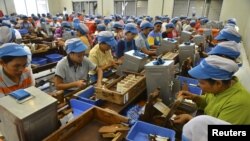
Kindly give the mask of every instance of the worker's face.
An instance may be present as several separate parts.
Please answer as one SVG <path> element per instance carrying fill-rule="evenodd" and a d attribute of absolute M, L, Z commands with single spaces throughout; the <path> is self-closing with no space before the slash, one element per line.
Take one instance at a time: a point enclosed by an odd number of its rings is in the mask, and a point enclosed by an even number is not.
<path fill-rule="evenodd" d="M 162 25 L 161 24 L 157 24 L 154 26 L 154 30 L 157 32 L 160 32 L 161 30 Z"/>
<path fill-rule="evenodd" d="M 123 31 L 122 29 L 116 28 L 115 27 L 115 31 L 114 29 L 115 33 L 119 33 Z"/>
<path fill-rule="evenodd" d="M 152 30 L 152 28 L 145 28 L 147 29 L 143 29 L 145 30 L 145 34 L 148 35 Z"/>
<path fill-rule="evenodd" d="M 100 43 L 99 48 L 100 46 L 100 48 L 103 52 L 107 51 L 111 49 L 111 46 L 105 43 Z"/>
<path fill-rule="evenodd" d="M 77 37 L 79 37 L 83 35 L 79 32 L 81 31 L 77 31 L 77 34 L 76 32 Z"/>
<path fill-rule="evenodd" d="M 132 32 L 127 32 L 126 35 L 126 39 L 129 41 L 133 40 L 136 36 L 138 34 L 130 33 Z"/>
<path fill-rule="evenodd" d="M 27 64 L 27 57 L 17 57 L 19 58 L 15 58 L 11 61 L 7 63 L 2 62 L 2 65 L 4 69 L 8 74 L 8 75 L 15 76 L 21 76 Z"/>
<path fill-rule="evenodd" d="M 75 53 L 71 53 L 70 56 L 71 58 L 70 59 L 76 63 L 80 64 L 83 60 L 84 58 L 85 52 L 83 51 L 84 52 Z"/>
<path fill-rule="evenodd" d="M 166 32 L 168 32 L 168 33 L 173 31 L 173 28 L 168 28 L 167 27 Z"/>
<path fill-rule="evenodd" d="M 204 93 L 211 93 L 216 94 L 220 92 L 222 87 L 222 81 L 217 81 L 213 84 L 212 84 L 205 80 L 199 80 L 199 86 L 202 90 Z"/>

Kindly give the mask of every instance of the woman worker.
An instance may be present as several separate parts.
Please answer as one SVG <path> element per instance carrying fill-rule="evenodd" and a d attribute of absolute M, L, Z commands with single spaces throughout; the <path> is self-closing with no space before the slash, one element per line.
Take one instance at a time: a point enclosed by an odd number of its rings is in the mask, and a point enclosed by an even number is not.
<path fill-rule="evenodd" d="M 4 43 L 0 48 L 0 64 L 1 62 L 0 71 L 0 97 L 7 95 L 13 91 L 20 89 L 23 89 L 32 86 L 34 83 L 32 79 L 32 72 L 26 67 L 27 65 L 27 56 L 30 55 L 24 48 L 24 46 L 13 43 Z"/>
<path fill-rule="evenodd" d="M 117 43 L 112 32 L 108 31 L 103 31 L 99 33 L 97 37 L 98 41 L 98 45 L 97 43 L 91 50 L 89 54 L 89 60 L 93 63 L 94 63 L 103 70 L 104 74 L 105 74 L 111 71 L 111 68 L 116 67 L 117 67 L 118 63 L 113 58 L 111 51 L 112 46 L 116 46 L 117 44 Z M 91 75 L 95 75 L 96 73 L 96 71 L 91 71 L 90 73 Z"/>
<path fill-rule="evenodd" d="M 132 50 L 137 50 L 137 48 L 135 44 L 135 40 L 134 39 L 138 33 L 138 31 L 136 26 L 137 25 L 133 23 L 129 23 L 125 25 L 124 32 L 125 38 L 119 41 L 117 46 L 116 53 L 116 57 L 118 58 L 119 62 L 123 62 L 124 58 L 124 56 L 123 58 L 125 52 Z"/>
<path fill-rule="evenodd" d="M 214 55 L 211 55 L 203 60 L 200 64 L 192 69 L 188 72 L 191 76 L 199 80 L 199 85 L 205 94 L 201 96 L 196 95 L 186 91 L 182 91 L 178 94 L 184 98 L 193 100 L 197 104 L 200 109 L 203 109 L 205 114 L 223 120 L 232 124 L 250 124 L 250 111 L 249 113 L 250 101 L 249 103 L 250 96 L 249 92 L 245 89 L 239 81 L 237 77 L 233 76 L 236 71 L 238 71 L 238 65 L 234 61 L 227 58 L 222 57 Z M 174 123 L 184 123 L 192 119 L 192 116 L 187 114 L 182 114 L 175 117 Z"/>
<path fill-rule="evenodd" d="M 98 76 L 97 86 L 101 86 L 102 74 L 102 70 L 97 67 L 96 65 L 89 61 L 89 60 L 85 55 L 85 51 L 87 50 L 87 46 L 84 44 L 82 42 L 79 38 L 75 38 L 71 39 L 68 39 L 65 43 L 65 49 L 67 53 L 67 56 L 65 57 L 57 63 L 55 75 L 55 85 L 57 90 L 63 90 L 72 91 L 86 86 L 88 79 L 88 73 L 93 70 L 97 72 Z"/>

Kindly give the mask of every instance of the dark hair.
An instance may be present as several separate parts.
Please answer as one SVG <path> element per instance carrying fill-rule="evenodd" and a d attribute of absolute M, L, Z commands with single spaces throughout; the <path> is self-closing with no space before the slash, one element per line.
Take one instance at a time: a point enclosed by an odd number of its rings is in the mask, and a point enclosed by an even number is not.
<path fill-rule="evenodd" d="M 208 79 L 205 79 L 205 81 L 207 81 L 210 85 L 214 85 L 217 80 L 211 79 L 212 78 Z M 221 80 L 224 85 L 227 85 L 231 83 L 231 79 L 227 80 Z"/>
<path fill-rule="evenodd" d="M 1 58 L 4 63 L 6 64 L 12 61 L 13 59 L 18 58 L 24 58 L 22 57 L 27 58 L 26 54 L 25 56 L 4 56 Z"/>
<path fill-rule="evenodd" d="M 215 54 L 212 55 L 215 55 L 220 56 L 231 60 L 236 61 L 236 59 L 230 56 L 222 54 L 217 54 L 219 53 Z"/>

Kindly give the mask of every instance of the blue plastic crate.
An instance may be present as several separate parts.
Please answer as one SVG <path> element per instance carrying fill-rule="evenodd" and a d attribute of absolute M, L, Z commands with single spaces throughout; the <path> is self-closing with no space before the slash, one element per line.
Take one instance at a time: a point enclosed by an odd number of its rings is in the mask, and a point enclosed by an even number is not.
<path fill-rule="evenodd" d="M 155 125 L 140 121 L 137 121 L 132 127 L 129 132 L 126 138 L 129 141 L 145 141 L 149 140 L 148 137 L 149 134 L 158 135 L 164 137 L 169 137 L 170 139 L 170 141 L 175 141 L 175 131 L 167 128 L 160 127 Z"/>
<path fill-rule="evenodd" d="M 177 79 L 180 80 L 181 84 L 184 82 L 188 83 L 186 84 L 191 84 L 198 85 L 198 83 L 199 83 L 197 79 L 189 78 L 190 77 L 177 76 Z"/>
<path fill-rule="evenodd" d="M 39 65 L 43 65 L 47 64 L 47 59 L 45 58 L 33 57 L 35 58 L 32 58 L 31 64 L 35 64 L 41 66 Z"/>
<path fill-rule="evenodd" d="M 103 72 L 103 78 L 106 78 L 113 74 L 112 70 L 108 70 L 110 71 Z M 97 74 L 92 75 L 88 76 L 90 77 L 91 82 L 96 82 L 98 78 Z"/>
<path fill-rule="evenodd" d="M 62 59 L 63 56 L 59 54 L 48 54 L 50 55 L 45 55 L 45 56 L 48 60 L 50 62 L 57 62 Z"/>
<path fill-rule="evenodd" d="M 188 84 L 188 91 L 195 94 L 200 95 L 202 94 L 202 90 L 199 86 L 198 88 L 198 82 L 199 84 L 198 80 L 186 77 L 180 76 L 178 76 L 177 79 L 180 80 L 180 84 L 182 85 L 184 81 L 185 82 Z"/>
<path fill-rule="evenodd" d="M 77 100 L 78 99 L 71 99 L 70 101 L 71 109 L 72 107 L 74 117 L 76 117 L 80 115 L 82 113 L 93 107 L 94 105 L 89 104 L 85 102 Z"/>
<path fill-rule="evenodd" d="M 202 93 L 202 89 L 200 87 L 194 86 L 190 86 L 189 84 L 188 89 L 188 91 L 194 94 L 201 95 Z"/>
<path fill-rule="evenodd" d="M 88 87 L 83 91 L 82 92 L 82 93 L 76 95 L 78 96 L 76 96 L 78 100 L 83 101 L 90 104 L 94 105 L 99 106 L 103 103 L 103 101 L 99 99 L 95 100 L 88 99 L 95 94 L 95 88 L 92 86 L 90 86 Z"/>

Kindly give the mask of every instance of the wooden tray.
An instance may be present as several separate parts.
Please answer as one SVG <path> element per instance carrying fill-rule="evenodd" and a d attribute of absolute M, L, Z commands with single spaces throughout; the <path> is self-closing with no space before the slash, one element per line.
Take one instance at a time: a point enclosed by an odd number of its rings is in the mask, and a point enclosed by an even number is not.
<path fill-rule="evenodd" d="M 112 112 L 104 110 L 104 109 L 96 107 L 93 107 L 85 112 L 80 116 L 66 125 L 62 127 L 43 140 L 44 141 L 104 141 L 108 140 L 110 141 L 112 139 L 106 139 L 102 138 L 98 131 L 101 127 L 106 125 L 124 123 L 128 123 L 128 119 L 127 118 Z"/>
<path fill-rule="evenodd" d="M 122 105 L 125 104 L 131 99 L 136 96 L 139 91 L 146 88 L 146 80 L 145 76 L 140 74 L 136 74 L 136 76 L 140 75 L 141 76 L 137 82 L 131 85 L 131 87 L 125 91 L 121 93 L 121 92 L 116 91 L 117 83 L 121 81 L 125 76 L 120 77 L 118 78 L 114 81 L 111 84 L 107 85 L 105 89 L 97 87 L 96 88 L 96 97 L 99 99 L 105 100 L 110 102 Z"/>

